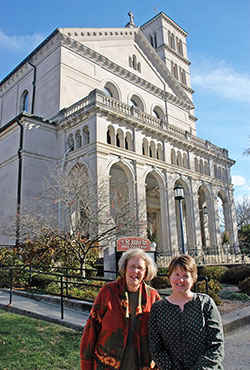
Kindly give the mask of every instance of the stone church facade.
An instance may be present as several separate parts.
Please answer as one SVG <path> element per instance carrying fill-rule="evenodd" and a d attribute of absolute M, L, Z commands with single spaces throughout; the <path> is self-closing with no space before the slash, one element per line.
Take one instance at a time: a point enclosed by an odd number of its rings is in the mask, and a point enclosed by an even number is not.
<path fill-rule="evenodd" d="M 6 219 L 16 213 L 18 207 L 37 196 L 41 190 L 42 178 L 47 177 L 48 163 L 66 160 L 68 165 L 83 164 L 91 175 L 98 179 L 111 179 L 115 185 L 122 184 L 135 204 L 142 203 L 144 217 L 153 219 L 156 226 L 157 242 L 156 248 L 158 263 L 164 265 L 168 257 L 181 251 L 183 234 L 186 251 L 198 256 L 202 252 L 221 248 L 221 237 L 219 215 L 218 196 L 222 201 L 226 232 L 229 236 L 232 251 L 237 247 L 237 232 L 230 169 L 234 162 L 228 155 L 228 151 L 196 136 L 196 120 L 193 101 L 186 39 L 189 34 L 162 12 L 140 27 L 136 27 L 131 12 L 129 23 L 123 28 L 58 28 L 47 38 L 0 83 L 0 177 L 1 181 L 0 208 L 1 219 Z M 183 188 L 184 198 L 182 202 L 182 221 L 174 190 L 178 184 Z M 107 270 L 114 267 L 114 247 L 110 246 L 105 253 Z M 14 245 L 15 240 L 0 234 L 0 245 Z"/>

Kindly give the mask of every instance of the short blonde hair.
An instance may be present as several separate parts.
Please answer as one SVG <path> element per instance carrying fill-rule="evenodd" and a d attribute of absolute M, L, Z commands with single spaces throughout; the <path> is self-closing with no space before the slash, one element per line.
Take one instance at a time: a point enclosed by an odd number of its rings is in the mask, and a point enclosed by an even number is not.
<path fill-rule="evenodd" d="M 142 258 L 145 262 L 146 270 L 144 279 L 145 281 L 149 281 L 153 279 L 156 276 L 157 272 L 157 268 L 156 264 L 153 260 L 147 253 L 140 249 L 136 248 L 137 249 L 131 249 L 123 254 L 120 259 L 118 263 L 119 271 L 120 275 L 123 276 L 125 275 L 126 267 L 128 263 L 129 259 L 133 258 L 134 257 L 138 257 Z"/>
<path fill-rule="evenodd" d="M 191 256 L 182 254 L 184 255 L 180 255 L 173 258 L 168 268 L 169 276 L 172 274 L 174 269 L 178 266 L 183 270 L 190 273 L 195 282 L 197 280 L 198 274 L 197 266 L 194 260 Z"/>

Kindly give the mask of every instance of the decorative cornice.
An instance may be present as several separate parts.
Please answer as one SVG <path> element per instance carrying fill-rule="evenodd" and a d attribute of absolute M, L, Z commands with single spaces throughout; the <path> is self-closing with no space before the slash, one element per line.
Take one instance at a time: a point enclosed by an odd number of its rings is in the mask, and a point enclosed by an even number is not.
<path fill-rule="evenodd" d="M 194 105 L 190 98 L 186 94 L 178 80 L 175 79 L 175 78 L 161 58 L 141 31 L 139 30 L 135 35 L 135 40 L 145 53 L 148 57 L 158 72 L 162 77 L 169 85 L 171 89 L 175 92 L 176 96 L 185 102 L 189 107 L 189 109 L 193 109 Z M 168 80 L 165 80 L 167 76 Z"/>
<path fill-rule="evenodd" d="M 173 85 L 174 92 L 178 90 L 178 97 L 170 93 L 165 91 L 139 76 L 115 63 L 103 55 L 79 42 L 75 40 L 64 34 L 60 34 L 61 44 L 66 47 L 80 55 L 106 69 L 120 77 L 125 79 L 131 83 L 142 88 L 143 89 L 151 92 L 162 99 L 170 101 L 184 109 L 189 110 L 194 108 L 193 104 L 180 87 L 179 83 L 172 75 L 156 52 L 154 50 L 154 53 L 158 63 L 160 62 L 162 68 L 164 65 L 164 72 L 168 71 L 168 76 Z M 134 35 L 138 34 L 133 30 Z M 166 77 L 166 75 L 162 74 Z"/>
<path fill-rule="evenodd" d="M 180 54 L 175 50 L 170 47 L 165 43 L 164 43 L 158 47 L 157 46 L 157 50 L 159 50 L 163 48 L 168 50 L 166 51 L 168 51 L 176 57 L 189 66 L 190 64 L 191 66 L 191 62 L 183 56 Z"/>
<path fill-rule="evenodd" d="M 184 36 L 187 37 L 188 35 L 188 33 L 175 22 L 163 12 L 161 12 L 158 14 L 150 20 L 141 26 L 142 29 L 147 23 L 147 25 L 154 22 L 157 18 L 161 17 L 165 19 L 167 23 L 168 23 L 178 31 Z"/>
<path fill-rule="evenodd" d="M 76 124 L 79 124 L 81 120 L 86 120 L 87 115 L 93 113 L 100 114 L 104 114 L 108 120 L 113 121 L 130 124 L 143 132 L 143 133 L 155 135 L 165 140 L 175 146 L 184 148 L 198 155 L 204 156 L 208 155 L 218 162 L 225 163 L 228 165 L 232 165 L 236 162 L 228 158 L 228 152 L 226 149 L 220 148 L 207 141 L 201 139 L 184 130 L 165 122 L 137 109 L 117 100 L 107 96 L 100 90 L 95 89 L 85 98 L 74 104 L 68 108 L 61 111 L 54 119 L 61 128 L 69 127 Z"/>

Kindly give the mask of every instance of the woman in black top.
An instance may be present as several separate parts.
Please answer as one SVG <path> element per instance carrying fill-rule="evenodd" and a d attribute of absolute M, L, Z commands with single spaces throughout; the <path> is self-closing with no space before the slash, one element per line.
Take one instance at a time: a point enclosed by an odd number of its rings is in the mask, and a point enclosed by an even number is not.
<path fill-rule="evenodd" d="M 197 267 L 193 259 L 187 255 L 182 255 L 174 258 L 170 264 L 169 269 L 169 273 L 172 290 L 172 294 L 168 297 L 157 302 L 152 306 L 150 320 L 150 348 L 153 359 L 158 367 L 162 370 L 182 370 L 223 369 L 221 363 L 224 356 L 224 339 L 221 318 L 217 308 L 212 298 L 205 294 L 197 294 L 190 291 L 197 278 Z"/>

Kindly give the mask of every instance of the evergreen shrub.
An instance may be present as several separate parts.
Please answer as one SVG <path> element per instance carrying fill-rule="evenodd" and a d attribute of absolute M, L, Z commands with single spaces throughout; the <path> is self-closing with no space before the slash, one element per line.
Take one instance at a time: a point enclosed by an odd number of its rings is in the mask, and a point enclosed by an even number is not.
<path fill-rule="evenodd" d="M 250 265 L 240 265 L 242 266 L 238 266 L 230 268 L 221 275 L 220 280 L 221 282 L 225 283 L 238 284 L 239 282 L 244 280 L 245 278 L 250 277 Z"/>
<path fill-rule="evenodd" d="M 151 281 L 151 286 L 152 284 L 153 288 L 158 289 L 164 289 L 170 287 L 170 281 L 168 276 L 157 276 Z"/>
<path fill-rule="evenodd" d="M 208 283 L 208 293 L 210 297 L 212 297 L 218 307 L 222 302 L 218 295 L 221 289 L 221 286 L 219 282 L 215 280 L 210 280 Z M 199 293 L 206 293 L 206 283 L 203 279 L 202 281 L 198 281 L 196 284 L 196 291 Z"/>
<path fill-rule="evenodd" d="M 241 291 L 242 292 L 248 295 L 249 297 L 250 295 L 250 277 L 247 277 L 247 278 L 240 282 L 239 284 L 239 288 Z"/>
<path fill-rule="evenodd" d="M 249 298 L 248 294 L 243 293 L 239 293 L 235 292 L 237 293 L 231 293 L 229 297 L 229 299 L 234 300 L 246 301 L 250 301 L 250 296 Z"/>
<path fill-rule="evenodd" d="M 228 269 L 228 267 L 224 266 L 203 266 L 200 272 L 201 277 L 202 276 L 206 276 L 208 279 L 209 280 L 220 280 L 221 275 L 223 275 Z"/>

